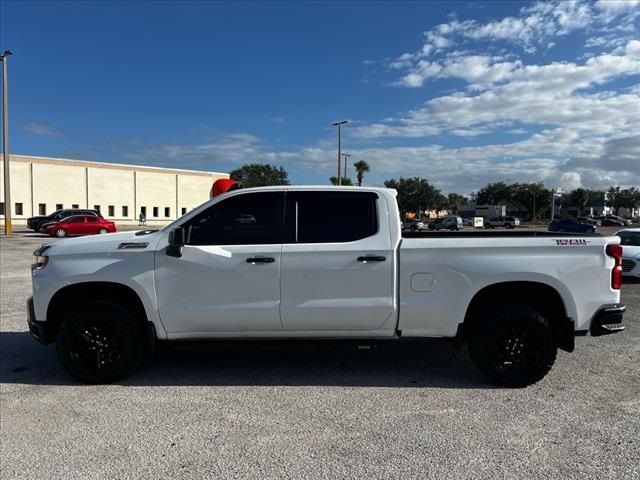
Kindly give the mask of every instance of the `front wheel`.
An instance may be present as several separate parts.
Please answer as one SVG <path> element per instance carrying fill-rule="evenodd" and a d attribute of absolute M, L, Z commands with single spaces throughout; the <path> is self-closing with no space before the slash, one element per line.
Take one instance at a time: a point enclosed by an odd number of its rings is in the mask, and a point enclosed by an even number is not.
<path fill-rule="evenodd" d="M 104 228 L 101 228 L 98 232 L 98 234 L 104 234 L 108 233 L 108 230 Z"/>
<path fill-rule="evenodd" d="M 59 230 L 58 228 L 55 232 L 56 237 L 61 238 L 65 237 L 67 234 L 66 230 L 61 228 Z"/>
<path fill-rule="evenodd" d="M 550 370 L 555 362 L 557 347 L 549 322 L 536 310 L 526 305 L 508 304 L 483 315 L 471 330 L 469 341 L 469 353 L 474 363 L 482 373 L 497 384 L 512 387 L 525 387 L 542 379 Z"/>
<path fill-rule="evenodd" d="M 98 300 L 85 303 L 66 315 L 56 335 L 56 349 L 61 363 L 72 376 L 84 382 L 96 384 L 113 382 L 130 373 L 141 361 L 144 351 L 143 337 L 139 322 L 129 310 L 119 304 L 104 300 Z"/>

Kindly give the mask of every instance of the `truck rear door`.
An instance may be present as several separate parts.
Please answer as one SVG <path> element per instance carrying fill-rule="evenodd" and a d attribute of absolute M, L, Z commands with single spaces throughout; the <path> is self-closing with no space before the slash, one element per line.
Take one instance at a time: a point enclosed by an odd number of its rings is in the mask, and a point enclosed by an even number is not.
<path fill-rule="evenodd" d="M 287 231 L 282 252 L 281 291 L 281 318 L 285 331 L 320 336 L 329 332 L 373 332 L 378 336 L 383 331 L 390 335 L 395 333 L 394 266 L 395 260 L 388 227 L 388 215 L 386 201 L 374 192 L 301 191 L 288 192 L 285 223 Z"/>

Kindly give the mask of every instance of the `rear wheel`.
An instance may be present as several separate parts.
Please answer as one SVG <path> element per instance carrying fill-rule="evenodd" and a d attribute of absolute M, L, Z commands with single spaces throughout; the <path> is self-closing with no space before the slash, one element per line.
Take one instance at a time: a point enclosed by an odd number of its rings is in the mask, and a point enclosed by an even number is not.
<path fill-rule="evenodd" d="M 61 228 L 59 230 L 58 228 L 55 232 L 56 237 L 61 238 L 62 238 L 68 235 L 65 229 Z"/>
<path fill-rule="evenodd" d="M 56 347 L 59 359 L 67 371 L 76 378 L 86 383 L 109 383 L 119 379 L 130 373 L 141 361 L 144 351 L 143 335 L 138 321 L 128 309 L 110 300 L 86 302 L 65 316 L 56 336 Z"/>
<path fill-rule="evenodd" d="M 526 305 L 508 304 L 485 314 L 471 331 L 469 342 L 469 353 L 474 363 L 482 373 L 497 384 L 512 387 L 524 387 L 537 382 L 549 372 L 555 362 L 557 347 L 548 321 L 536 310 Z"/>

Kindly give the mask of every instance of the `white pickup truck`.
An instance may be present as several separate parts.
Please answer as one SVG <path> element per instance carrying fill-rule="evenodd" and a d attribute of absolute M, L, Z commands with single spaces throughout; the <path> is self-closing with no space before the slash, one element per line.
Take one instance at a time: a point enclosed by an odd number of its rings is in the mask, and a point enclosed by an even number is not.
<path fill-rule="evenodd" d="M 44 344 L 55 342 L 60 361 L 71 375 L 89 383 L 111 382 L 131 372 L 157 341 L 182 341 L 210 339 L 364 339 L 368 341 L 412 337 L 457 337 L 467 341 L 474 364 L 493 381 L 507 386 L 524 386 L 540 380 L 552 368 L 558 348 L 572 352 L 576 335 L 600 335 L 621 331 L 624 306 L 620 304 L 621 250 L 618 237 L 513 231 L 403 234 L 394 190 L 379 188 L 341 187 L 267 187 L 233 191 L 216 197 L 161 230 L 120 233 L 56 241 L 36 249 L 32 270 L 33 298 L 28 300 L 28 324 L 33 335 Z"/>

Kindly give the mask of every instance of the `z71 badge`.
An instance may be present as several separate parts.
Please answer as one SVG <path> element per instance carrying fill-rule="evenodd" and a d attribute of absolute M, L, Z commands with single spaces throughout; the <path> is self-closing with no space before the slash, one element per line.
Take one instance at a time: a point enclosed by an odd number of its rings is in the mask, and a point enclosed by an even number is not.
<path fill-rule="evenodd" d="M 589 245 L 590 241 L 583 239 L 556 239 L 555 241 L 557 246 L 584 246 Z"/>

